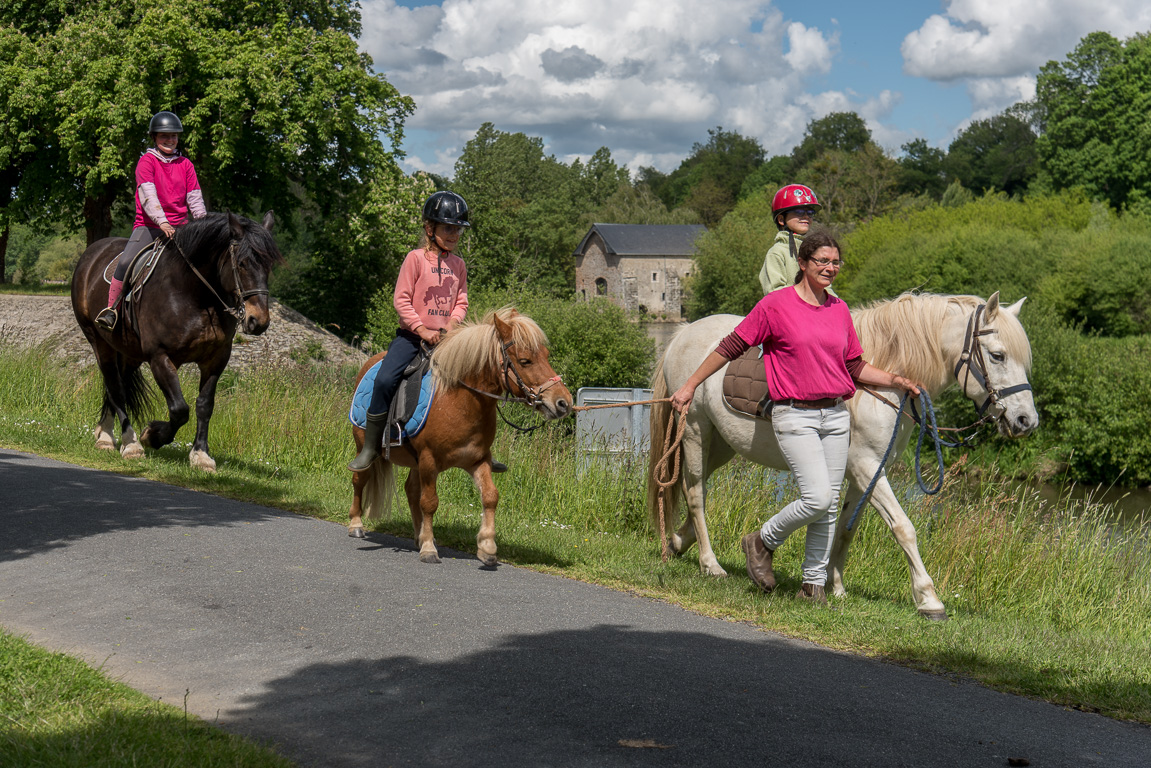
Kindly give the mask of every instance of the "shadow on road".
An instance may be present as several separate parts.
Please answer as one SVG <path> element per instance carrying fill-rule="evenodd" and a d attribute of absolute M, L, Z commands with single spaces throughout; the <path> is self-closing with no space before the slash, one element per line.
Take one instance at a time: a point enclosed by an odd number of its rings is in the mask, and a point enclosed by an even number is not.
<path fill-rule="evenodd" d="M 277 513 L 253 505 L 231 502 L 197 492 L 144 479 L 42 461 L 35 456 L 0 449 L 0 524 L 4 528 L 0 540 L 0 561 L 17 560 L 42 552 L 63 547 L 78 539 L 119 531 L 172 526 L 233 525 L 274 517 Z"/>

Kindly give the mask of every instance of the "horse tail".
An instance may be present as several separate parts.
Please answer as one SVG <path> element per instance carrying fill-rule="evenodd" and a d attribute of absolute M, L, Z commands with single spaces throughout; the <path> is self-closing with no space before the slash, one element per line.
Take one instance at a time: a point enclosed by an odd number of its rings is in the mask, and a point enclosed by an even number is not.
<path fill-rule="evenodd" d="M 649 425 L 650 445 L 647 479 L 647 502 L 649 518 L 655 529 L 659 531 L 659 506 L 660 488 L 656 476 L 656 469 L 666 450 L 665 440 L 667 427 L 674 414 L 674 410 L 669 402 L 656 402 L 651 405 Z M 678 523 L 679 505 L 679 493 L 677 487 L 673 486 L 666 489 L 663 494 L 665 534 L 670 533 Z M 668 398 L 670 394 L 664 374 L 664 360 L 662 357 L 654 370 L 652 386 L 654 399 L 661 400 Z M 677 450 L 682 451 L 682 444 Z"/>
<path fill-rule="evenodd" d="M 371 465 L 367 470 L 368 478 L 362 493 L 362 504 L 366 519 L 376 519 L 382 516 L 390 516 L 392 503 L 395 493 L 395 479 L 394 466 L 381 455 Z"/>
<path fill-rule="evenodd" d="M 154 409 L 156 391 L 150 387 L 143 375 L 139 364 L 132 366 L 123 355 L 116 353 L 116 374 L 125 397 L 125 407 L 132 424 L 142 425 Z M 106 385 L 101 410 L 100 423 L 110 416 L 116 416 Z"/>

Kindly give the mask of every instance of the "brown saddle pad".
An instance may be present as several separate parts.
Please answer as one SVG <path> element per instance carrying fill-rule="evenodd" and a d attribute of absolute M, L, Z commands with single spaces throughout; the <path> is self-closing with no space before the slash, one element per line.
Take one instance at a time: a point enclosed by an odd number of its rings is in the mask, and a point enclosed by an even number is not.
<path fill-rule="evenodd" d="M 723 381 L 723 394 L 726 404 L 734 411 L 758 418 L 770 420 L 770 402 L 761 348 L 753 345 L 742 355 L 728 364 Z"/>

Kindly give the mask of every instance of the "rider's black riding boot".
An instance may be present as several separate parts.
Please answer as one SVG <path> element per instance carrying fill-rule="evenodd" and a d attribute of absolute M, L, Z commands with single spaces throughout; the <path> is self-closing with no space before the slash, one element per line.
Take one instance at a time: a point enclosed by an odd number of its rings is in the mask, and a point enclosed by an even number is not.
<path fill-rule="evenodd" d="M 94 320 L 95 323 L 109 332 L 114 330 L 117 323 L 118 317 L 116 309 L 112 307 L 107 307 L 100 312 Z"/>
<path fill-rule="evenodd" d="M 348 465 L 348 469 L 352 471 L 362 471 L 369 468 L 378 455 L 388 415 L 386 411 L 380 414 L 368 414 L 366 418 L 363 447 L 357 455 Z"/>
<path fill-rule="evenodd" d="M 491 471 L 494 473 L 499 473 L 506 472 L 508 468 L 505 464 L 494 459 L 491 460 Z"/>

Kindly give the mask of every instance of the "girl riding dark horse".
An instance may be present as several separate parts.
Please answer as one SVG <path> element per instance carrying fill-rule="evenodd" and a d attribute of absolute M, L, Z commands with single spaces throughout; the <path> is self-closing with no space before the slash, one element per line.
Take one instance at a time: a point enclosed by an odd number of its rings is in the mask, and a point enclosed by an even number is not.
<path fill-rule="evenodd" d="M 270 269 L 283 258 L 271 234 L 274 219 L 269 211 L 260 224 L 233 214 L 213 213 L 179 227 L 144 285 L 125 286 L 130 306 L 112 331 L 95 324 L 95 318 L 107 304 L 108 288 L 105 276 L 112 261 L 125 249 L 125 238 L 106 238 L 91 244 L 81 256 L 72 279 L 72 305 L 80 327 L 93 348 L 104 382 L 103 407 L 95 434 L 98 448 L 114 449 L 113 417 L 120 419 L 121 453 L 126 459 L 143 456 L 143 443 L 157 449 L 172 442 L 178 429 L 189 420 L 189 406 L 182 395 L 177 370 L 186 363 L 197 363 L 201 374 L 196 406 L 196 433 L 189 459 L 194 467 L 214 472 L 216 462 L 209 456 L 207 436 L 218 380 L 227 365 L 236 331 L 258 336 L 270 323 L 267 282 Z M 137 439 L 131 420 L 141 420 L 149 400 L 139 365 L 147 363 L 164 395 L 169 413 L 168 421 L 152 421 Z"/>

